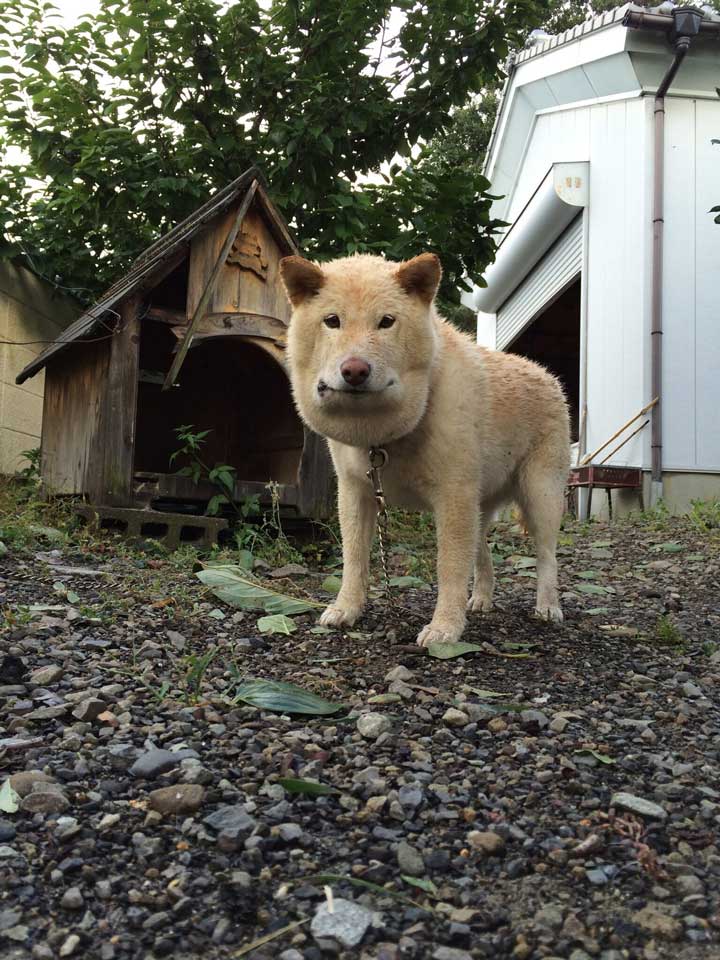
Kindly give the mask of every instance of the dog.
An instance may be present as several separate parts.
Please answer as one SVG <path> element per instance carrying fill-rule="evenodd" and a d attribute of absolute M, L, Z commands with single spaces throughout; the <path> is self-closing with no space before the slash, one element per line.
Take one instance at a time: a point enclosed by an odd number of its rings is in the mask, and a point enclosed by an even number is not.
<path fill-rule="evenodd" d="M 318 265 L 295 255 L 281 260 L 280 273 L 292 309 L 287 338 L 287 360 L 294 402 L 307 427 L 327 438 L 338 481 L 338 500 L 343 549 L 343 583 L 336 599 L 320 616 L 323 626 L 352 627 L 366 604 L 371 548 L 378 511 L 368 473 L 369 448 L 384 448 L 388 457 L 382 479 L 388 504 L 412 510 L 432 510 L 436 521 L 438 596 L 432 620 L 420 631 L 417 641 L 421 646 L 457 641 L 466 626 L 466 611 L 490 611 L 495 577 L 486 533 L 499 508 L 517 502 L 536 545 L 537 569 L 536 615 L 550 621 L 562 621 L 557 584 L 556 544 L 564 509 L 564 492 L 570 465 L 569 409 L 560 383 L 540 366 L 520 356 L 483 349 L 438 314 L 433 303 L 442 276 L 439 257 L 428 252 L 399 264 L 365 253 Z M 474 585 L 468 602 L 468 591 L 474 563 Z"/>

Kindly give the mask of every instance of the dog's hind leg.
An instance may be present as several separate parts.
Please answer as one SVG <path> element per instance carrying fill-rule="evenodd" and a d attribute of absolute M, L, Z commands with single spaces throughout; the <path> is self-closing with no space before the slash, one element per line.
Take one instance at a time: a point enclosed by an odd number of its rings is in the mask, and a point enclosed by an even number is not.
<path fill-rule="evenodd" d="M 322 625 L 335 627 L 352 626 L 363 610 L 367 595 L 371 546 L 376 522 L 377 508 L 370 486 L 338 475 L 338 503 L 343 555 L 343 572 L 341 589 L 334 603 L 327 607 L 319 619 Z"/>
<path fill-rule="evenodd" d="M 465 628 L 468 586 L 477 547 L 478 513 L 476 496 L 455 494 L 440 501 L 435 508 L 438 548 L 438 599 L 431 623 L 422 629 L 417 639 L 418 645 L 425 646 L 440 642 L 454 642 L 459 638 Z"/>
<path fill-rule="evenodd" d="M 491 554 L 487 540 L 487 535 L 494 518 L 492 511 L 483 511 L 481 516 L 474 570 L 474 582 L 473 591 L 467 605 L 468 611 L 481 612 L 489 612 L 493 607 L 494 571 Z"/>
<path fill-rule="evenodd" d="M 558 595 L 556 547 L 564 510 L 564 495 L 566 472 L 539 459 L 526 465 L 520 478 L 519 503 L 527 523 L 528 529 L 535 542 L 537 563 L 537 589 L 536 612 L 541 618 L 552 621 L 562 621 L 563 617 Z"/>

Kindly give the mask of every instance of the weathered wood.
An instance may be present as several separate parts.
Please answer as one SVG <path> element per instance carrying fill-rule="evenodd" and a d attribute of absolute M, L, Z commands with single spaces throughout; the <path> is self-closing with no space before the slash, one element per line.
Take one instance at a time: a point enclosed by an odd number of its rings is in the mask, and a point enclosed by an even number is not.
<path fill-rule="evenodd" d="M 206 501 L 219 492 L 218 488 L 204 479 L 196 484 L 190 478 L 168 473 L 137 472 L 134 479 L 135 499 L 141 500 L 169 498 L 185 501 Z M 234 497 L 238 502 L 247 496 L 258 496 L 261 502 L 270 504 L 271 498 L 266 482 L 237 480 L 234 491 Z M 279 501 L 284 506 L 297 506 L 297 485 L 282 482 L 278 487 Z"/>
<path fill-rule="evenodd" d="M 237 236 L 246 214 L 251 204 L 259 185 L 257 180 L 253 180 L 242 202 L 233 217 L 233 221 L 211 272 L 199 301 L 192 314 L 184 342 L 178 351 L 174 359 L 162 390 L 168 390 L 174 382 L 185 358 L 198 322 L 207 310 L 228 255 Z"/>
<path fill-rule="evenodd" d="M 47 494 L 83 495 L 87 493 L 88 478 L 94 466 L 91 454 L 93 441 L 98 429 L 111 351 L 111 339 L 88 343 L 75 342 L 60 356 L 52 358 L 46 367 L 41 446 L 41 473 L 43 488 Z"/>
<path fill-rule="evenodd" d="M 292 255 L 298 255 L 300 251 L 293 238 L 286 223 L 272 203 L 261 183 L 258 189 L 258 197 L 261 202 L 261 210 L 281 250 L 283 256 Z"/>
<path fill-rule="evenodd" d="M 187 314 L 183 311 L 173 310 L 156 306 L 153 306 L 146 311 L 143 318 L 159 322 L 175 325 L 187 325 Z"/>
<path fill-rule="evenodd" d="M 121 304 L 118 330 L 111 340 L 110 356 L 101 411 L 92 445 L 92 468 L 86 482 L 87 492 L 93 502 L 111 506 L 128 506 L 132 501 L 132 479 L 135 435 L 140 333 L 139 300 L 132 298 Z"/>
<path fill-rule="evenodd" d="M 303 452 L 298 475 L 298 510 L 301 516 L 324 519 L 331 515 L 335 507 L 336 484 L 326 440 L 305 427 Z"/>
<path fill-rule="evenodd" d="M 230 336 L 259 337 L 284 344 L 287 331 L 285 325 L 277 318 L 258 314 L 244 313 L 223 313 L 207 315 L 199 322 L 193 340 L 195 342 L 207 337 Z M 181 340 L 185 335 L 186 327 L 174 325 L 170 327 L 174 336 Z"/>

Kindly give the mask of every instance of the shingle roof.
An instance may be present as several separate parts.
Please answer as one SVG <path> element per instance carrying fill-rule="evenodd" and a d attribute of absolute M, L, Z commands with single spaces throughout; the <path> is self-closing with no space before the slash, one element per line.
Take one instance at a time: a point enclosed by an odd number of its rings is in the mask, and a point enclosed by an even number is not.
<path fill-rule="evenodd" d="M 119 301 L 145 287 L 170 258 L 189 242 L 208 222 L 229 207 L 253 180 L 258 180 L 261 185 L 267 185 L 258 167 L 251 167 L 225 187 L 219 190 L 204 204 L 139 255 L 125 275 L 114 284 L 53 343 L 40 353 L 16 378 L 18 385 L 44 368 L 50 358 L 67 349 L 68 345 L 91 333 L 100 325 L 103 318 Z M 260 198 L 268 203 L 265 193 L 258 191 Z M 274 210 L 274 216 L 280 221 L 279 214 Z M 296 252 L 289 245 L 288 252 Z"/>

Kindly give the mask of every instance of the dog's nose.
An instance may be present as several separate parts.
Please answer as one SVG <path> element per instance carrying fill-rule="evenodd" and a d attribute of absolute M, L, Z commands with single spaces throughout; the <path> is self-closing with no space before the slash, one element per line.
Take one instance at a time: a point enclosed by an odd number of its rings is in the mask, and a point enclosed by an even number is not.
<path fill-rule="evenodd" d="M 354 357 L 348 359 L 342 363 L 340 370 L 345 381 L 352 386 L 360 386 L 370 377 L 371 365 L 364 360 Z"/>

